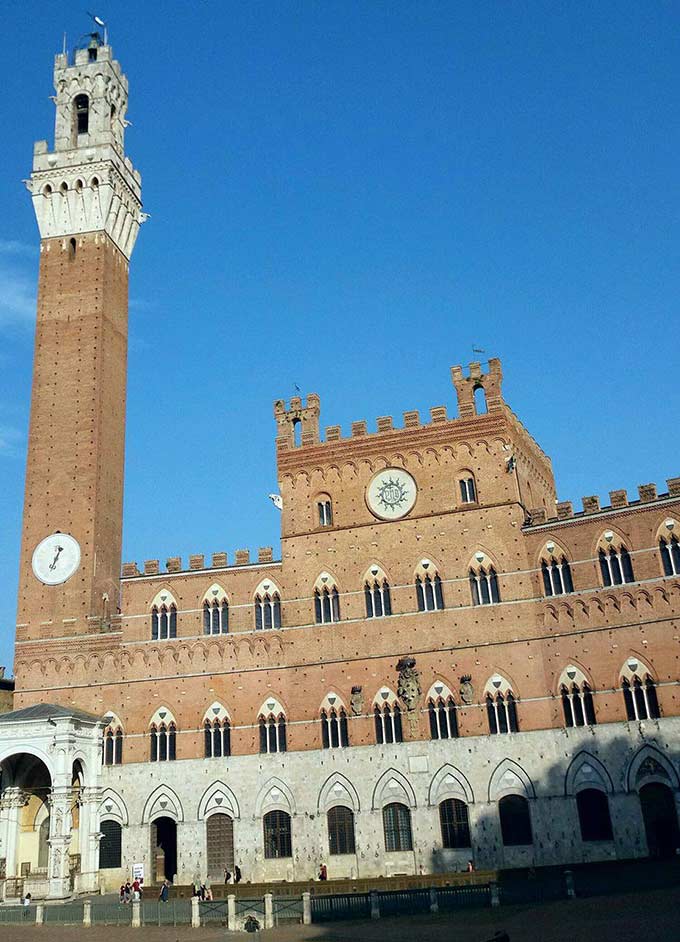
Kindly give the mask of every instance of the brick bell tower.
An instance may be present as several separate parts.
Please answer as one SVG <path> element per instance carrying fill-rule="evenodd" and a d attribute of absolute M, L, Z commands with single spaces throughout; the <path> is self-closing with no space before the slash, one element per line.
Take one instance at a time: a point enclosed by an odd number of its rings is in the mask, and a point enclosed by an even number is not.
<path fill-rule="evenodd" d="M 64 637 L 106 630 L 118 607 L 122 530 L 129 262 L 141 221 L 141 177 L 123 151 L 129 85 L 110 49 L 95 32 L 70 61 L 66 54 L 56 55 L 54 73 L 56 116 L 54 150 L 50 152 L 46 140 L 35 144 L 32 176 L 26 185 L 31 193 L 41 239 L 33 381 L 20 567 L 17 641 Z"/>

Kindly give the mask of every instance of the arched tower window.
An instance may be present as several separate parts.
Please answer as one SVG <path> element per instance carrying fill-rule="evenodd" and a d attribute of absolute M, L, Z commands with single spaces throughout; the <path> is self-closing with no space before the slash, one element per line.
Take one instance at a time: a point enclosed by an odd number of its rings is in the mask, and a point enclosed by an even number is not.
<path fill-rule="evenodd" d="M 204 752 L 205 758 L 225 757 L 231 755 L 231 724 L 226 710 L 221 704 L 215 703 L 206 712 L 203 723 L 204 735 Z"/>
<path fill-rule="evenodd" d="M 488 682 L 485 689 L 485 697 L 489 730 L 490 734 L 499 734 L 510 733 L 519 731 L 517 712 L 517 700 L 507 680 L 499 675 L 495 675 Z"/>
<path fill-rule="evenodd" d="M 680 541 L 676 532 L 674 532 L 677 526 L 676 521 L 671 518 L 666 520 L 659 534 L 659 546 L 664 576 L 676 576 L 680 575 Z"/>
<path fill-rule="evenodd" d="M 402 713 L 395 694 L 387 688 L 382 688 L 376 697 L 374 703 L 374 718 L 376 742 L 380 744 L 398 743 L 403 742 Z"/>
<path fill-rule="evenodd" d="M 331 527 L 333 523 L 332 501 L 328 494 L 320 494 L 316 500 L 316 514 L 317 522 L 319 527 Z"/>
<path fill-rule="evenodd" d="M 471 471 L 466 470 L 461 472 L 458 481 L 460 500 L 462 504 L 477 503 L 477 490 L 474 476 Z"/>
<path fill-rule="evenodd" d="M 479 551 L 475 555 L 470 565 L 469 576 L 472 604 L 477 605 L 494 604 L 500 602 L 500 596 L 498 579 L 496 571 L 490 560 L 483 552 Z"/>
<path fill-rule="evenodd" d="M 637 721 L 660 718 L 660 713 L 655 682 L 649 670 L 635 657 L 630 657 L 626 663 L 621 673 L 621 684 L 628 721 Z"/>
<path fill-rule="evenodd" d="M 259 750 L 261 754 L 283 753 L 287 751 L 286 721 L 285 714 L 282 707 L 278 701 L 272 699 L 266 701 L 262 707 L 258 718 L 259 732 Z"/>
<path fill-rule="evenodd" d="M 255 630 L 277 629 L 281 627 L 281 603 L 280 594 L 277 587 L 271 580 L 265 579 L 260 584 L 256 590 L 254 598 L 255 620 Z"/>
<path fill-rule="evenodd" d="M 459 734 L 456 708 L 453 696 L 449 688 L 441 682 L 437 682 L 431 687 L 427 698 L 430 735 L 432 740 L 457 738 Z"/>
<path fill-rule="evenodd" d="M 596 725 L 596 719 L 591 688 L 582 672 L 575 666 L 569 665 L 563 672 L 560 678 L 559 687 L 566 727 L 580 727 L 586 725 Z"/>
<path fill-rule="evenodd" d="M 628 550 L 619 536 L 612 531 L 606 531 L 600 540 L 598 546 L 598 556 L 602 582 L 605 587 L 635 582 L 631 558 Z"/>
<path fill-rule="evenodd" d="M 364 590 L 367 618 L 374 618 L 392 615 L 390 586 L 385 574 L 379 566 L 373 565 L 365 576 Z"/>
<path fill-rule="evenodd" d="M 78 94 L 75 98 L 73 103 L 74 123 L 74 130 L 76 135 L 87 134 L 89 129 L 89 97 L 85 94 Z"/>
<path fill-rule="evenodd" d="M 415 579 L 416 594 L 418 611 L 432 611 L 444 609 L 443 589 L 441 579 L 434 564 L 429 559 L 423 559 L 416 568 Z"/>
<path fill-rule="evenodd" d="M 314 589 L 314 606 L 315 620 L 317 624 L 326 624 L 340 621 L 340 597 L 334 578 L 327 572 L 322 572 L 315 582 Z"/>

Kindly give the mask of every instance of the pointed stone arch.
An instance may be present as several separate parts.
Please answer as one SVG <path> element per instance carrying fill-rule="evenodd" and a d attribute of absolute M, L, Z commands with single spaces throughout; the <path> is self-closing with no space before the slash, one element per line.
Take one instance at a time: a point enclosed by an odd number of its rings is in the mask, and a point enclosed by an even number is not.
<path fill-rule="evenodd" d="M 218 582 L 214 582 L 204 593 L 201 599 L 202 603 L 208 602 L 212 604 L 214 601 L 221 602 L 225 600 L 229 603 L 229 596 L 226 590 L 222 584 Z"/>
<path fill-rule="evenodd" d="M 228 785 L 218 780 L 210 785 L 204 792 L 199 802 L 197 816 L 199 821 L 209 817 L 215 813 L 225 813 L 235 819 L 240 818 L 240 810 L 238 802 L 234 793 Z"/>
<path fill-rule="evenodd" d="M 156 606 L 159 610 L 164 606 L 169 610 L 171 605 L 175 605 L 177 608 L 177 601 L 171 590 L 166 585 L 157 591 L 155 595 L 149 603 L 149 610 Z"/>
<path fill-rule="evenodd" d="M 295 814 L 296 808 L 293 793 L 287 784 L 277 777 L 272 777 L 261 787 L 256 800 L 256 817 L 260 818 L 266 813 L 273 810 L 281 810 L 291 814 Z"/>
<path fill-rule="evenodd" d="M 343 805 L 351 807 L 355 814 L 361 810 L 359 796 L 357 790 L 348 778 L 341 773 L 336 771 L 327 778 L 320 790 L 317 803 L 317 810 L 319 814 L 325 813 L 333 807 L 339 805 Z"/>
<path fill-rule="evenodd" d="M 528 799 L 535 798 L 535 790 L 530 778 L 524 769 L 512 759 L 505 758 L 497 766 L 492 774 L 489 782 L 488 797 L 489 802 L 496 802 L 506 795 L 522 795 Z"/>
<path fill-rule="evenodd" d="M 677 789 L 680 785 L 677 773 L 673 765 L 660 749 L 649 743 L 644 743 L 631 758 L 625 777 L 627 792 L 636 792 L 643 785 L 655 782 Z"/>
<path fill-rule="evenodd" d="M 565 796 L 575 796 L 578 792 L 588 788 L 595 788 L 610 794 L 614 791 L 612 779 L 603 763 L 593 755 L 585 750 L 575 756 L 568 767 L 565 777 Z"/>
<path fill-rule="evenodd" d="M 391 767 L 381 775 L 374 789 L 372 797 L 372 810 L 379 810 L 386 805 L 393 802 L 401 802 L 406 804 L 412 809 L 417 807 L 416 796 L 411 784 L 402 773 Z"/>
<path fill-rule="evenodd" d="M 436 772 L 432 779 L 428 794 L 428 805 L 437 806 L 443 801 L 450 798 L 462 800 L 467 804 L 474 804 L 474 796 L 472 788 L 466 776 L 451 764 L 447 763 Z"/>
<path fill-rule="evenodd" d="M 126 827 L 129 823 L 128 809 L 124 800 L 114 789 L 106 788 L 103 794 L 98 808 L 99 821 L 110 820 L 116 821 Z"/>
<path fill-rule="evenodd" d="M 151 793 L 145 803 L 142 815 L 142 824 L 148 824 L 159 817 L 169 817 L 179 823 L 184 821 L 184 815 L 181 802 L 177 794 L 169 785 L 161 784 Z"/>
<path fill-rule="evenodd" d="M 203 716 L 202 722 L 204 723 L 208 720 L 211 724 L 216 720 L 222 722 L 225 720 L 231 720 L 230 714 L 226 707 L 219 701 L 215 701 L 208 707 Z"/>

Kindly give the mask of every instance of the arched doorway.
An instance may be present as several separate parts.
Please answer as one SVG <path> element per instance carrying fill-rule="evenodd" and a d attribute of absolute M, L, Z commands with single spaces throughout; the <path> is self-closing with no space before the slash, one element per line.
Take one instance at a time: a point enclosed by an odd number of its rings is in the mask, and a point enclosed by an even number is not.
<path fill-rule="evenodd" d="M 151 825 L 151 845 L 153 874 L 154 882 L 158 883 L 165 879 L 174 882 L 177 872 L 177 826 L 174 820 L 165 815 L 154 820 Z"/>
<path fill-rule="evenodd" d="M 680 845 L 680 834 L 674 797 L 672 789 L 666 785 L 657 782 L 653 782 L 642 786 L 639 790 L 639 796 L 645 828 L 650 857 L 670 857 L 675 856 L 676 850 Z"/>
<path fill-rule="evenodd" d="M 49 851 L 48 839 L 50 831 L 49 801 L 52 785 L 50 772 L 44 762 L 37 757 L 26 753 L 19 753 L 6 758 L 0 765 L 0 792 L 5 809 L 0 819 L 1 836 L 7 878 L 47 878 Z"/>
<path fill-rule="evenodd" d="M 207 848 L 207 877 L 214 882 L 223 882 L 225 868 L 233 872 L 234 864 L 233 819 L 228 815 L 223 813 L 215 813 L 208 818 L 206 824 Z"/>

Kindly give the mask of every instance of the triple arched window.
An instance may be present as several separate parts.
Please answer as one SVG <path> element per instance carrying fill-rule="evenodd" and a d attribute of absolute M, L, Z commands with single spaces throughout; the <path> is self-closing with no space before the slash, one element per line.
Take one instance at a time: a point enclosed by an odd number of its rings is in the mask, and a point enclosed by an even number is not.
<path fill-rule="evenodd" d="M 553 543 L 552 548 L 547 550 L 541 560 L 541 569 L 545 595 L 549 597 L 573 592 L 574 589 L 570 565 L 565 555 L 554 553 L 555 548 Z"/>
<path fill-rule="evenodd" d="M 390 691 L 381 691 L 378 702 L 374 703 L 374 718 L 376 742 L 380 744 L 399 743 L 403 741 L 402 713 L 396 698 Z"/>
<path fill-rule="evenodd" d="M 176 759 L 176 724 L 172 721 L 168 723 L 162 722 L 158 724 L 152 723 L 150 729 L 150 761 L 154 762 L 159 761 L 172 761 Z"/>
<path fill-rule="evenodd" d="M 605 587 L 634 582 L 634 576 L 631 557 L 628 550 L 621 540 L 611 531 L 607 531 L 603 536 L 598 549 L 598 556 L 602 582 Z"/>
<path fill-rule="evenodd" d="M 314 597 L 315 619 L 317 624 L 324 624 L 336 622 L 340 621 L 340 613 L 339 594 L 336 586 L 332 585 L 330 588 L 325 585 L 314 589 Z"/>
<path fill-rule="evenodd" d="M 458 728 L 456 707 L 451 693 L 442 683 L 434 685 L 428 696 L 428 710 L 430 734 L 432 740 L 457 738 L 459 734 Z"/>
<path fill-rule="evenodd" d="M 637 721 L 660 718 L 660 713 L 655 682 L 643 666 L 636 662 L 632 668 L 629 661 L 628 669 L 622 678 L 621 682 L 627 718 L 630 721 Z"/>
<path fill-rule="evenodd" d="M 177 609 L 173 601 L 169 604 L 163 603 L 159 605 L 154 604 L 151 613 L 151 636 L 153 641 L 172 639 L 177 637 Z"/>
<path fill-rule="evenodd" d="M 286 720 L 282 707 L 277 701 L 273 700 L 265 703 L 260 713 L 258 721 L 259 729 L 259 750 L 261 754 L 283 753 L 287 751 L 287 743 Z"/>
<path fill-rule="evenodd" d="M 281 603 L 279 593 L 275 591 L 272 593 L 266 592 L 262 594 L 258 593 L 255 597 L 255 630 L 272 629 L 277 629 L 281 627 Z"/>
<path fill-rule="evenodd" d="M 565 726 L 569 728 L 596 724 L 596 719 L 591 688 L 582 672 L 574 666 L 569 665 L 560 677 L 560 693 L 564 717 Z"/>
<path fill-rule="evenodd" d="M 440 610 L 444 609 L 443 589 L 441 579 L 431 560 L 424 559 L 419 564 L 416 570 L 415 582 L 417 602 L 417 607 L 419 612 Z"/>
<path fill-rule="evenodd" d="M 322 745 L 324 749 L 349 746 L 348 724 L 348 720 L 346 712 L 344 708 L 326 707 L 320 711 L 320 717 L 322 741 Z"/>
<path fill-rule="evenodd" d="M 231 739 L 230 735 L 231 731 L 230 723 L 228 718 L 221 719 L 217 718 L 213 720 L 206 718 L 204 722 L 204 754 L 206 758 L 228 757 L 231 753 Z"/>
<path fill-rule="evenodd" d="M 500 734 L 518 732 L 519 730 L 517 711 L 517 701 L 509 685 L 505 679 L 497 675 L 490 680 L 486 689 L 486 706 L 489 729 L 490 734 Z"/>
<path fill-rule="evenodd" d="M 500 602 L 500 597 L 497 573 L 494 567 L 484 553 L 480 552 L 475 555 L 474 561 L 469 568 L 469 580 L 473 605 L 493 604 Z"/>
<path fill-rule="evenodd" d="M 229 604 L 225 594 L 217 585 L 210 590 L 203 603 L 203 631 L 205 635 L 227 634 L 229 630 Z"/>
<path fill-rule="evenodd" d="M 365 578 L 364 589 L 367 619 L 392 615 L 390 586 L 385 575 L 379 567 L 373 566 Z"/>

